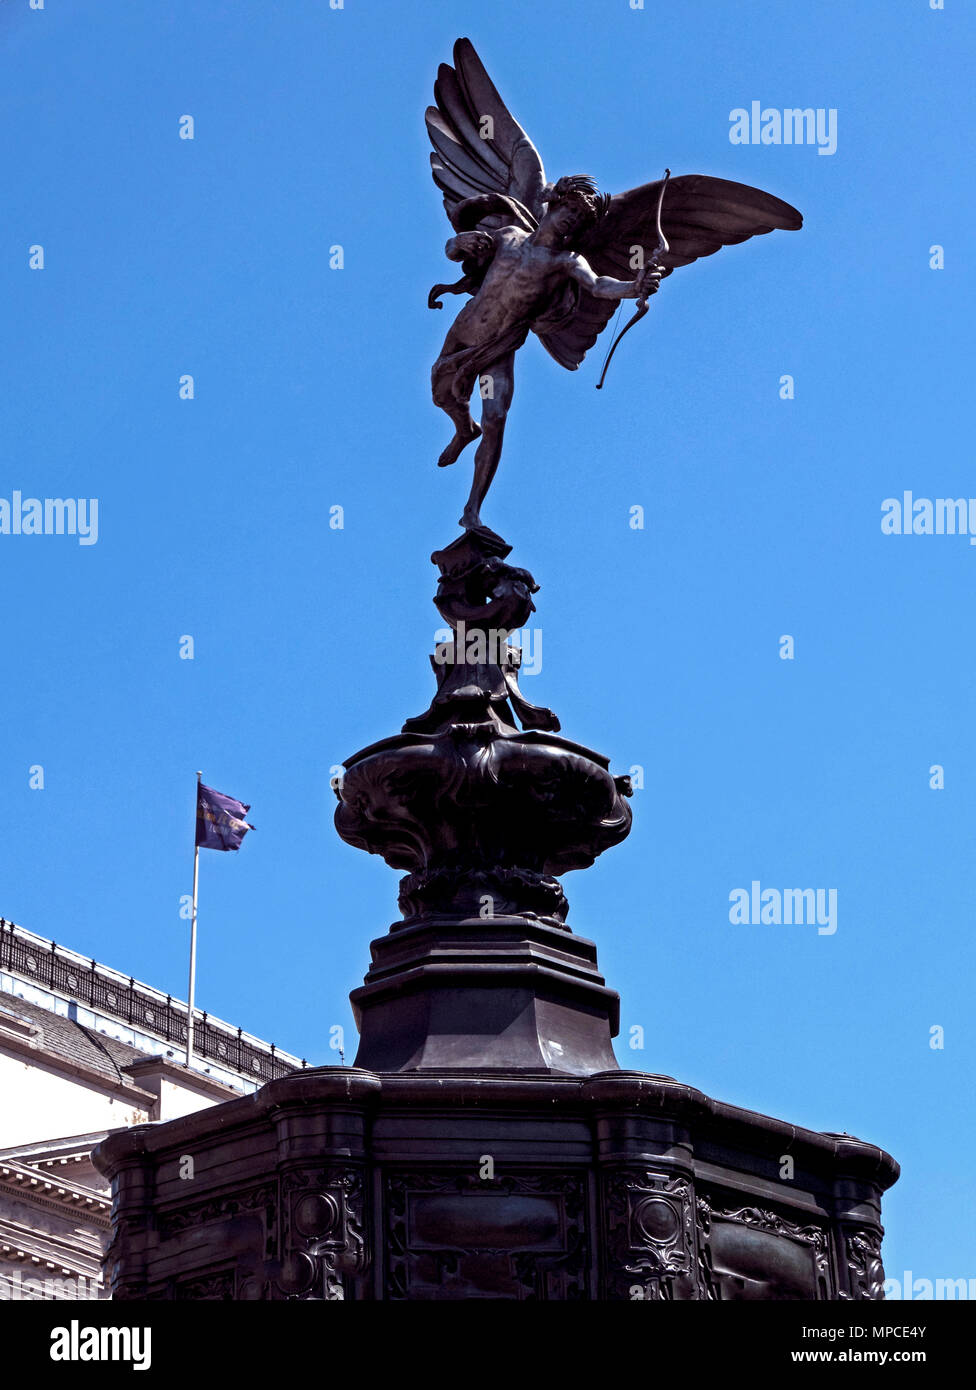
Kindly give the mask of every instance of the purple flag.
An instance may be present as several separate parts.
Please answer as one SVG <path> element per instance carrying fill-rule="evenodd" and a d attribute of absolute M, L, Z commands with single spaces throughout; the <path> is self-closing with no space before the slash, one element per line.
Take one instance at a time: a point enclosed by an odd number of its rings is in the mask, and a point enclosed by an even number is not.
<path fill-rule="evenodd" d="M 238 850 L 248 830 L 255 828 L 243 818 L 251 807 L 198 782 L 198 792 L 196 816 L 196 846 L 223 851 Z"/>

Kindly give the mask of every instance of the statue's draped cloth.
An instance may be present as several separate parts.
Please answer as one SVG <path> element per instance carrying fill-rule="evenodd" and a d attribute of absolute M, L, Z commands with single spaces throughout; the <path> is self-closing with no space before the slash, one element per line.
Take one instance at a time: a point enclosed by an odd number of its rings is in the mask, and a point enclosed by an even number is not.
<path fill-rule="evenodd" d="M 528 335 L 530 324 L 522 322 L 485 341 L 438 358 L 433 367 L 431 377 L 434 400 L 450 395 L 463 406 L 469 402 L 475 384 L 482 372 L 522 346 Z"/>

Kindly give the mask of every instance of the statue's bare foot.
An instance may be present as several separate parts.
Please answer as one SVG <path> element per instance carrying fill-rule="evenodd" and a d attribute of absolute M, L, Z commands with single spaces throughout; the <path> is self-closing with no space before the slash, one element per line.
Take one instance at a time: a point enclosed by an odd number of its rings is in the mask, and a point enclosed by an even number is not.
<path fill-rule="evenodd" d="M 438 467 L 444 467 L 449 466 L 455 462 L 467 445 L 480 436 L 482 432 L 480 426 L 472 421 L 469 431 L 458 430 L 449 444 L 443 451 L 438 460 Z"/>
<path fill-rule="evenodd" d="M 472 530 L 483 529 L 478 510 L 468 507 L 466 507 L 458 524 L 463 528 L 467 530 Z"/>

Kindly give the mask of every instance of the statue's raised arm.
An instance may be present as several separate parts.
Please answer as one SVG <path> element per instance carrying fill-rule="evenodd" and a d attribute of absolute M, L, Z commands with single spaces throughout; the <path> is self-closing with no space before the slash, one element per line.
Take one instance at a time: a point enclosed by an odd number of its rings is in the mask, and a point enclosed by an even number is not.
<path fill-rule="evenodd" d="M 803 218 L 792 206 L 760 190 L 721 179 L 691 174 L 645 184 L 615 197 L 600 193 L 589 175 L 572 175 L 548 184 L 537 149 L 503 103 L 470 41 L 461 38 L 454 46 L 454 68 L 441 64 L 426 122 L 432 144 L 431 169 L 455 235 L 446 247 L 449 258 L 462 261 L 462 279 L 430 290 L 429 306 L 440 309 L 440 293 L 471 294 L 449 331 L 432 372 L 433 400 L 454 423 L 454 436 L 439 458 L 440 467 L 453 464 L 467 445 L 479 437 L 472 488 L 460 524 L 467 529 L 481 528 L 480 509 L 497 468 L 514 387 L 514 356 L 532 330 L 559 364 L 576 371 L 624 297 L 645 300 L 672 271 L 721 248 L 776 229 L 798 230 Z M 470 400 L 477 385 L 482 403 L 480 426 L 471 416 Z"/>

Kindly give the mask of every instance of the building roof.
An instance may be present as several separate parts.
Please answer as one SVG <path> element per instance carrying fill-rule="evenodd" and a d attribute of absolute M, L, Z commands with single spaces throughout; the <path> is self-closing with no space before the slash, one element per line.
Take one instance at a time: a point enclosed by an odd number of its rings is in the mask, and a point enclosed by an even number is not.
<path fill-rule="evenodd" d="M 69 1017 L 62 1016 L 49 1009 L 22 998 L 0 992 L 0 1032 L 6 1018 L 18 1019 L 31 1025 L 31 1042 L 37 1049 L 97 1072 L 108 1078 L 131 1085 L 131 1079 L 121 1069 L 145 1058 L 145 1053 L 107 1035 L 100 1034 Z"/>
<path fill-rule="evenodd" d="M 0 917 L 0 1001 L 11 1024 L 5 1031 L 42 1026 L 59 1054 L 85 1068 L 95 1062 L 97 1072 L 106 1076 L 116 1075 L 113 1064 L 122 1067 L 135 1060 L 132 1054 L 168 1059 L 183 1065 L 187 1060 L 187 1004 Z M 267 1082 L 305 1066 L 305 1062 L 205 1012 L 194 1011 L 194 1046 L 190 1064 L 194 1073 L 239 1091 L 251 1092 Z M 23 1017 L 19 1025 L 10 1016 L 22 1003 L 42 1011 L 43 1017 Z M 75 1026 L 59 1030 L 52 1016 Z M 83 1060 L 77 1056 L 77 1048 L 83 1049 Z"/>

